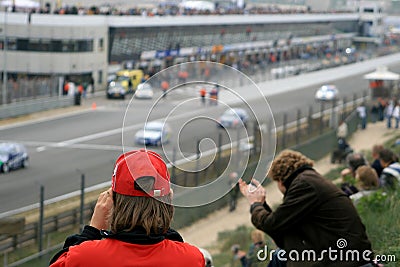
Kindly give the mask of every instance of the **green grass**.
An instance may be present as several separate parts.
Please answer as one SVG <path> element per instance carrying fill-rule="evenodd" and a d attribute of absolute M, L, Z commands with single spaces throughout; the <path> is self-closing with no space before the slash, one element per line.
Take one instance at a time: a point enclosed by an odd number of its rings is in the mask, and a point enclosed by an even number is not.
<path fill-rule="evenodd" d="M 333 181 L 334 180 L 340 177 L 340 175 L 341 177 L 340 172 L 345 168 L 347 167 L 344 165 L 341 166 L 333 169 L 332 169 L 327 173 L 323 175 L 326 178 Z"/>
<path fill-rule="evenodd" d="M 358 204 L 357 207 L 362 220 L 366 227 L 368 236 L 372 244 L 374 252 L 378 255 L 395 255 L 397 263 L 390 263 L 384 266 L 397 266 L 400 261 L 400 191 L 390 192 L 379 191 L 370 196 L 362 198 Z"/>

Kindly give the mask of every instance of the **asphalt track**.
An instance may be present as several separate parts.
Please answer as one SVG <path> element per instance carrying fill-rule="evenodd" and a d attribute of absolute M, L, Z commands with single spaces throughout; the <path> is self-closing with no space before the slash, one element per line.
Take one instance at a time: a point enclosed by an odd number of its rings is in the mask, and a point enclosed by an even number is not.
<path fill-rule="evenodd" d="M 80 177 L 83 172 L 86 177 L 86 187 L 109 181 L 115 160 L 122 151 L 139 147 L 134 142 L 134 134 L 148 120 L 162 119 L 168 116 L 168 122 L 173 130 L 171 142 L 163 146 L 163 150 L 156 148 L 162 155 L 171 158 L 174 147 L 181 151 L 183 155 L 188 156 L 195 154 L 197 141 L 206 138 L 200 149 L 205 150 L 213 147 L 213 142 L 217 143 L 219 131 L 214 121 L 226 107 L 223 103 L 217 106 L 202 106 L 198 99 L 191 99 L 197 96 L 197 90 L 188 88 L 176 92 L 161 100 L 154 109 L 152 101 L 140 100 L 125 101 L 109 100 L 99 97 L 97 109 L 65 115 L 61 117 L 3 127 L 0 128 L 0 141 L 17 141 L 26 144 L 30 157 L 30 167 L 0 175 L 0 213 L 24 207 L 38 202 L 40 184 L 45 186 L 45 199 L 49 199 L 78 190 L 80 186 Z M 314 93 L 321 84 L 330 82 L 335 83 L 340 90 L 341 96 L 351 100 L 354 94 L 361 96 L 362 92 L 368 88 L 368 82 L 362 78 L 363 74 L 373 71 L 375 67 L 383 64 L 388 65 L 391 71 L 400 73 L 400 64 L 392 65 L 400 58 L 399 54 L 375 60 L 348 65 L 335 69 L 325 70 L 281 80 L 277 80 L 258 84 L 259 89 L 264 93 L 274 115 L 276 126 L 282 124 L 282 113 L 298 109 L 302 110 L 302 114 L 307 114 L 309 106 L 313 105 L 313 110 L 319 110 L 319 104 L 314 101 Z M 245 99 L 240 99 L 228 91 L 221 91 L 220 98 L 227 106 L 242 106 L 253 111 L 263 124 L 269 109 L 263 97 L 253 90 L 246 90 L 250 85 L 234 89 Z M 232 141 L 237 139 L 237 130 L 229 131 Z M 225 132 L 222 142 L 227 143 L 230 136 Z M 296 112 L 292 111 L 289 120 L 294 120 Z M 239 136 L 245 136 L 243 129 Z"/>

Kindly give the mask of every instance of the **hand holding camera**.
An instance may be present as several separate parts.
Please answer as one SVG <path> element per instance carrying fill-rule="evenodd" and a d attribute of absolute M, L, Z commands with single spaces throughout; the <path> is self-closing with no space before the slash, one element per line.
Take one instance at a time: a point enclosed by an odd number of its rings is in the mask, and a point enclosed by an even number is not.
<path fill-rule="evenodd" d="M 252 204 L 256 202 L 261 202 L 261 203 L 265 202 L 266 191 L 258 181 L 254 179 L 253 178 L 249 184 L 248 184 L 240 178 L 239 182 L 240 190 L 242 194 L 246 197 L 250 204 Z"/>

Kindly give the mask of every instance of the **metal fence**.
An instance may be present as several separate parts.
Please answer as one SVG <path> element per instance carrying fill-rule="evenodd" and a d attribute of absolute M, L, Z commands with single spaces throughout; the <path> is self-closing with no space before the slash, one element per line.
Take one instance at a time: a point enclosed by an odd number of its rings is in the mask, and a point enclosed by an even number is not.
<path fill-rule="evenodd" d="M 54 109 L 59 108 L 68 107 L 74 105 L 75 101 L 74 97 L 66 96 L 61 96 L 59 97 L 49 97 L 29 100 L 18 102 L 13 103 L 5 105 L 0 105 L 0 119 L 4 119 L 14 117 L 30 114 L 41 111 Z"/>
<path fill-rule="evenodd" d="M 0 103 L 2 104 L 3 99 L 6 100 L 6 104 L 10 104 L 15 102 L 19 102 L 43 97 L 49 97 L 58 96 L 62 94 L 60 82 L 59 77 L 53 76 L 36 76 L 34 77 L 22 76 L 17 77 L 13 77 L 9 78 L 6 87 L 6 94 L 4 99 L 2 93 L 3 95 L 3 90 L 0 91 Z M 1 80 L 1 84 L 3 85 L 3 80 Z"/>

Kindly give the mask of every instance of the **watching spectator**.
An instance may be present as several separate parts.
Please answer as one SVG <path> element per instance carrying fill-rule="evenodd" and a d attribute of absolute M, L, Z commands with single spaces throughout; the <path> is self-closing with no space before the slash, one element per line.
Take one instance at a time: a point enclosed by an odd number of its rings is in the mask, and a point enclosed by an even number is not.
<path fill-rule="evenodd" d="M 371 163 L 371 167 L 374 168 L 377 173 L 377 174 L 379 178 L 381 174 L 383 169 L 379 159 L 379 153 L 385 148 L 381 145 L 379 145 L 377 144 L 372 147 L 372 154 L 373 162 Z"/>
<path fill-rule="evenodd" d="M 252 223 L 258 229 L 262 230 L 273 238 L 277 246 L 288 253 L 295 251 L 301 256 L 303 252 L 313 250 L 318 256 L 324 251 L 337 245 L 338 240 L 346 239 L 346 250 L 357 251 L 361 254 L 364 251 L 371 251 L 371 245 L 358 213 L 350 199 L 330 181 L 324 178 L 313 168 L 313 161 L 302 154 L 291 150 L 283 150 L 272 162 L 268 176 L 277 182 L 279 190 L 284 194 L 283 203 L 277 207 L 274 212 L 266 202 L 266 191 L 257 180 L 252 179 L 252 183 L 258 187 L 252 191 L 247 183 L 240 179 L 240 188 L 242 193 L 248 200 L 251 206 L 250 210 Z M 294 261 L 287 254 L 288 266 L 335 266 L 361 266 L 365 264 L 372 264 L 372 259 L 357 259 L 353 258 L 349 261 L 328 259 L 329 257 L 318 258 L 318 263 L 314 260 L 306 261 Z"/>
<path fill-rule="evenodd" d="M 190 266 L 205 267 L 204 255 L 197 248 L 184 242 L 179 233 L 171 229 L 170 225 L 173 215 L 174 209 L 171 203 L 172 199 L 172 192 L 170 188 L 170 178 L 166 164 L 157 153 L 146 150 L 130 151 L 121 155 L 116 162 L 112 178 L 112 187 L 100 194 L 89 225 L 85 226 L 81 234 L 74 235 L 67 238 L 61 251 L 55 255 L 51 261 L 51 267 L 96 266 L 96 267 L 115 266 Z"/>
<path fill-rule="evenodd" d="M 382 166 L 384 168 L 380 177 L 380 183 L 382 187 L 393 189 L 397 188 L 400 181 L 400 165 L 398 161 L 398 159 L 394 152 L 388 149 L 383 149 L 383 150 L 379 152 L 379 159 Z"/>
<path fill-rule="evenodd" d="M 356 171 L 356 177 L 357 187 L 359 190 L 357 193 L 350 195 L 350 199 L 352 199 L 357 204 L 358 200 L 365 196 L 367 196 L 375 192 L 379 187 L 379 179 L 376 170 L 369 166 L 364 165 L 366 166 L 360 166 Z"/>
<path fill-rule="evenodd" d="M 341 171 L 341 176 L 343 177 L 350 174 L 353 177 L 355 177 L 355 173 L 356 169 L 360 166 L 367 165 L 368 163 L 363 154 L 354 152 L 356 153 L 354 153 L 349 154 L 346 158 L 346 162 L 348 167 Z"/>
<path fill-rule="evenodd" d="M 356 174 L 356 170 L 361 166 L 368 165 L 368 163 L 364 156 L 360 153 L 350 153 L 346 158 L 346 160 L 348 167 L 341 171 L 341 177 L 343 181 L 340 187 L 344 193 L 349 196 L 358 192 L 358 188 L 354 185 L 354 181 L 351 181 L 355 178 Z"/>

